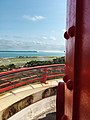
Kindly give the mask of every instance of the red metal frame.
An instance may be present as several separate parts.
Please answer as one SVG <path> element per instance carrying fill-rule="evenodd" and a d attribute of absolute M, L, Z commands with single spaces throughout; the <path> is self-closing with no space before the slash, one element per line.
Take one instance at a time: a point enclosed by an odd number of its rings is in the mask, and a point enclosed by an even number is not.
<path fill-rule="evenodd" d="M 64 37 L 66 40 L 66 53 L 65 72 L 65 77 L 63 78 L 65 86 L 65 99 L 64 114 L 63 114 L 61 119 L 59 120 L 90 120 L 90 80 L 90 0 L 67 0 L 67 28 L 66 26 L 67 31 L 64 33 Z M 60 89 L 59 91 L 56 92 L 60 92 Z M 58 104 L 60 104 L 59 102 Z"/>

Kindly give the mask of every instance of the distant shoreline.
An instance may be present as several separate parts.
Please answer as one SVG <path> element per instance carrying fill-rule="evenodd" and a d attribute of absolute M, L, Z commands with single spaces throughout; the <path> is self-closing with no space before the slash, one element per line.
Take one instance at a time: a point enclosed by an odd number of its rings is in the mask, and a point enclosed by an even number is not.
<path fill-rule="evenodd" d="M 37 51 L 0 51 L 1 52 L 39 52 Z"/>
<path fill-rule="evenodd" d="M 0 51 L 0 58 L 12 58 L 23 57 L 21 58 L 25 57 L 29 57 L 27 58 L 32 57 L 34 57 L 43 56 L 41 57 L 46 56 L 60 56 L 58 57 L 66 55 L 64 54 L 66 53 L 56 52 L 48 52 L 50 51 L 46 52 L 34 51 Z"/>

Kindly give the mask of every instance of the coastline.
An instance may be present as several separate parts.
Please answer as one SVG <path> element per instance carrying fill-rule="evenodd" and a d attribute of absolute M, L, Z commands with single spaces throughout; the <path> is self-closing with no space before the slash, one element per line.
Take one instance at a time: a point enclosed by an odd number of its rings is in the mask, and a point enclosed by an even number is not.
<path fill-rule="evenodd" d="M 49 51 L 44 52 L 46 51 L 42 52 L 44 51 L 32 51 L 34 52 L 30 51 L 0 51 L 0 58 L 14 58 L 18 57 L 16 58 L 21 57 L 29 57 L 27 58 L 31 57 L 35 57 L 42 56 L 43 57 L 44 56 L 48 57 L 46 56 L 60 56 L 58 57 L 65 55 L 65 53 L 64 52 L 54 51 L 51 52 Z"/>
<path fill-rule="evenodd" d="M 6 65 L 13 64 L 21 66 L 27 62 L 34 60 L 39 61 L 37 60 L 41 61 L 45 61 L 50 60 L 51 61 L 56 58 L 59 58 L 61 56 L 34 56 L 32 57 L 22 57 L 8 58 L 0 58 L 0 65 Z"/>

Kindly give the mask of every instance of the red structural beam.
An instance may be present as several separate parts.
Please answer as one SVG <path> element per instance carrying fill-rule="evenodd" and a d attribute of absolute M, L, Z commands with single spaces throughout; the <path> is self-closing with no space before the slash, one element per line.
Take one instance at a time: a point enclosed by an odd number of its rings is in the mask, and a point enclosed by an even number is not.
<path fill-rule="evenodd" d="M 57 77 L 63 77 L 64 75 L 64 64 L 55 64 L 51 65 L 48 65 L 40 66 L 25 68 L 15 69 L 10 71 L 2 72 L 0 74 L 0 93 L 10 90 L 14 88 L 20 87 L 20 86 L 28 84 L 32 82 L 39 81 L 45 83 L 46 83 L 46 80 L 49 79 Z"/>

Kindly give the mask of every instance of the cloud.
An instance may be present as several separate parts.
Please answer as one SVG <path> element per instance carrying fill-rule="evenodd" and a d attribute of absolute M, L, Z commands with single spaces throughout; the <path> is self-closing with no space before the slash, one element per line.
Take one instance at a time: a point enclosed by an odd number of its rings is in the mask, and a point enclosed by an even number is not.
<path fill-rule="evenodd" d="M 23 15 L 23 18 L 27 20 L 34 21 L 39 21 L 45 19 L 45 17 L 43 16 L 33 16 L 27 15 Z"/>
<path fill-rule="evenodd" d="M 65 49 L 65 45 L 63 45 L 59 43 L 55 42 L 57 41 L 50 42 L 52 41 L 47 41 L 48 39 L 46 36 L 47 40 L 45 41 L 38 40 L 28 41 L 18 40 L 4 39 L 0 38 L 0 50 L 30 50 L 45 51 L 64 51 Z"/>
<path fill-rule="evenodd" d="M 42 42 L 38 41 L 37 40 L 35 44 L 43 45 L 42 44 Z"/>
<path fill-rule="evenodd" d="M 56 40 L 56 37 L 52 36 L 49 38 L 52 40 Z"/>
<path fill-rule="evenodd" d="M 0 41 L 0 50 L 8 50 L 13 48 L 14 46 L 14 45 L 13 43 L 12 45 L 13 41 L 11 43 L 11 40 L 1 38 Z"/>
<path fill-rule="evenodd" d="M 67 29 L 62 29 L 62 32 L 65 32 L 66 30 Z"/>
<path fill-rule="evenodd" d="M 48 37 L 45 36 L 41 37 L 45 40 L 51 40 L 55 41 L 56 39 L 56 37 L 52 36 Z"/>
<path fill-rule="evenodd" d="M 44 36 L 42 38 L 45 40 L 48 38 Z"/>
<path fill-rule="evenodd" d="M 18 38 L 21 39 L 24 37 L 22 36 L 14 35 L 11 37 L 18 39 Z"/>

